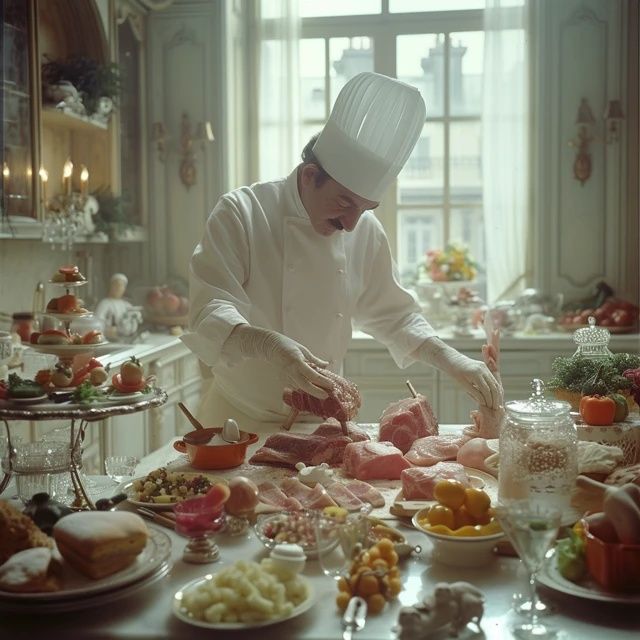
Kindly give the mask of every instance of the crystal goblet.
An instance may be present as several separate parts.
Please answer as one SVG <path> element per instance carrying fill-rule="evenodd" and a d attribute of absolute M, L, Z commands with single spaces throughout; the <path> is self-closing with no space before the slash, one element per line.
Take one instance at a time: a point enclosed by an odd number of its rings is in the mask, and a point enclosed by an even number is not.
<path fill-rule="evenodd" d="M 515 637 L 523 639 L 542 638 L 556 638 L 557 631 L 539 620 L 539 600 L 536 589 L 536 577 L 543 564 L 547 552 L 557 536 L 561 519 L 561 511 L 556 507 L 525 501 L 516 501 L 505 505 L 499 505 L 496 509 L 497 518 L 528 572 L 530 597 L 529 602 L 521 602 L 518 608 L 527 615 L 526 621 L 515 625 L 511 629 Z"/>

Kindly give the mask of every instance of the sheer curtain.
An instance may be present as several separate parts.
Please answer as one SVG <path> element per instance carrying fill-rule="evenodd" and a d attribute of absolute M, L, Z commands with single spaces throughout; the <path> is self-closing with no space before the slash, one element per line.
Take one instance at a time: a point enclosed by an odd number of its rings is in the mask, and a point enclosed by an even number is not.
<path fill-rule="evenodd" d="M 526 242 L 529 221 L 528 204 L 529 177 L 528 146 L 529 105 L 528 86 L 529 82 L 527 45 L 528 39 L 527 0 L 517 1 L 518 7 L 514 7 L 514 0 L 487 0 L 485 14 L 484 88 L 483 93 L 483 181 L 487 285 L 487 301 L 492 303 L 501 298 L 512 297 L 524 288 L 529 248 Z"/>
<path fill-rule="evenodd" d="M 259 153 L 258 180 L 276 179 L 288 175 L 299 160 L 302 149 L 300 138 L 299 40 L 300 36 L 300 21 L 297 0 L 260 0 L 260 12 L 257 29 L 259 41 L 257 51 L 259 75 L 258 112 Z"/>

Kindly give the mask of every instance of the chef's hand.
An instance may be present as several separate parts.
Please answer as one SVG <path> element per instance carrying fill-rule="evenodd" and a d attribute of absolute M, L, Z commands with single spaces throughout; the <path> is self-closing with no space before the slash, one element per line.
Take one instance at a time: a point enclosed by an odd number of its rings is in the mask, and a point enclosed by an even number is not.
<path fill-rule="evenodd" d="M 425 340 L 415 353 L 416 358 L 426 362 L 446 373 L 456 380 L 469 395 L 480 404 L 492 408 L 497 408 L 501 402 L 502 394 L 499 383 L 486 365 L 482 362 L 470 358 L 460 353 L 436 337 Z"/>
<path fill-rule="evenodd" d="M 310 364 L 320 368 L 325 368 L 329 363 L 312 354 L 307 348 L 293 340 L 277 332 L 251 326 L 247 324 L 241 324 L 236 326 L 224 344 L 223 351 L 228 354 L 238 353 L 247 358 L 257 358 L 265 360 L 282 370 L 291 387 L 296 389 L 300 389 L 317 398 L 324 399 L 328 397 L 327 390 L 332 390 L 334 384 L 320 372 L 313 368 Z"/>

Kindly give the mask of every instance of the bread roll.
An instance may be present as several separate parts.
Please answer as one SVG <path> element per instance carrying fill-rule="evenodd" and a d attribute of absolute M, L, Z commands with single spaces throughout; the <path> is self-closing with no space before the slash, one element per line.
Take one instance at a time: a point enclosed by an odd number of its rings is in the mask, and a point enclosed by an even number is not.
<path fill-rule="evenodd" d="M 20 551 L 35 547 L 53 547 L 53 540 L 41 531 L 30 518 L 26 516 L 6 501 L 0 500 L 0 565 L 5 563 L 10 557 Z"/>
<path fill-rule="evenodd" d="M 74 568 L 90 578 L 97 579 L 113 574 L 132 564 L 146 545 L 148 537 L 148 529 L 140 516 L 125 511 L 86 511 L 72 514 L 57 522 L 53 530 L 54 539 L 63 558 Z"/>
<path fill-rule="evenodd" d="M 48 592 L 61 590 L 58 575 L 60 568 L 58 561 L 53 558 L 51 549 L 44 547 L 37 547 L 20 551 L 7 560 L 0 568 L 0 589 L 11 592 L 22 593 Z"/>

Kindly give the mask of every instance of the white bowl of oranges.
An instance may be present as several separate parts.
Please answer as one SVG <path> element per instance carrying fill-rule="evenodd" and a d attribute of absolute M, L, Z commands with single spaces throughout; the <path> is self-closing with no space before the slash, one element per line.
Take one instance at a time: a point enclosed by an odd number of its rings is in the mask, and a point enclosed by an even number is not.
<path fill-rule="evenodd" d="M 478 567 L 488 564 L 494 557 L 493 551 L 497 542 L 504 534 L 495 516 L 489 495 L 481 489 L 468 487 L 456 480 L 440 480 L 434 486 L 434 497 L 437 503 L 420 510 L 412 517 L 414 527 L 427 535 L 432 544 L 432 558 L 444 564 L 460 567 Z"/>

